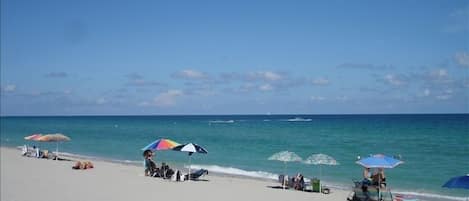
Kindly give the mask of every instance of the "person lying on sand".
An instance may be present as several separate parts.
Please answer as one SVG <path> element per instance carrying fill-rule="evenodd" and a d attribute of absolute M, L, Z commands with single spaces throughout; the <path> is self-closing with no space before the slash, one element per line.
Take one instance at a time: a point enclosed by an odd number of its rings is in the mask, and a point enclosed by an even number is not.
<path fill-rule="evenodd" d="M 77 161 L 73 167 L 71 168 L 76 169 L 89 169 L 94 168 L 93 162 L 92 164 L 90 161 Z"/>

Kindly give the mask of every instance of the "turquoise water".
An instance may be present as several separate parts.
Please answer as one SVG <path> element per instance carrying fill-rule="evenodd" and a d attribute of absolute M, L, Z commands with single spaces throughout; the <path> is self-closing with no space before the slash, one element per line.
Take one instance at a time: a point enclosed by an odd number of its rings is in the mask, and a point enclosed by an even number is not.
<path fill-rule="evenodd" d="M 293 151 L 304 158 L 315 153 L 324 153 L 333 157 L 341 164 L 337 166 L 323 166 L 321 179 L 329 184 L 346 187 L 351 186 L 353 179 L 361 179 L 362 168 L 355 163 L 357 156 L 366 156 L 377 153 L 381 153 L 393 156 L 400 156 L 405 163 L 393 169 L 386 170 L 388 185 L 395 191 L 409 192 L 429 197 L 455 198 L 469 195 L 468 190 L 457 190 L 442 188 L 443 183 L 452 177 L 469 173 L 469 114 L 455 114 L 451 115 L 273 115 L 191 116 L 88 116 L 66 117 L 1 117 L 1 145 L 15 147 L 29 142 L 22 140 L 24 136 L 34 133 L 63 133 L 72 138 L 72 141 L 60 144 L 60 151 L 82 155 L 141 163 L 141 148 L 159 138 L 169 138 L 181 143 L 193 142 L 205 147 L 210 154 L 194 154 L 192 160 L 193 164 L 220 172 L 272 178 L 284 172 L 282 162 L 266 160 L 270 155 L 283 150 Z M 175 165 L 186 165 L 188 157 L 183 153 L 171 151 L 157 152 L 156 161 L 165 161 Z M 295 163 L 288 163 L 287 173 L 291 175 L 300 171 L 308 177 L 319 177 L 319 171 L 317 166 Z M 44 149 L 55 149 L 55 143 L 35 143 Z"/>

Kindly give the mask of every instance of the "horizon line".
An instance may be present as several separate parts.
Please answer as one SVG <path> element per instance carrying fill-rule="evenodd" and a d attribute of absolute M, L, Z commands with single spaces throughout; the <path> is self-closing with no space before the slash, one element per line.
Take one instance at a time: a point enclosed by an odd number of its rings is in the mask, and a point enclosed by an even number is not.
<path fill-rule="evenodd" d="M 288 115 L 293 116 L 297 115 L 318 116 L 323 116 L 346 115 L 469 115 L 469 113 L 460 112 L 462 113 L 328 113 L 318 114 L 296 113 L 292 113 L 290 114 L 286 113 L 264 114 L 255 113 L 239 114 L 68 114 L 63 114 L 41 115 L 0 115 L 0 117 L 59 117 L 89 117 L 122 116 L 269 116 L 273 115 L 280 116 L 286 116 Z"/>

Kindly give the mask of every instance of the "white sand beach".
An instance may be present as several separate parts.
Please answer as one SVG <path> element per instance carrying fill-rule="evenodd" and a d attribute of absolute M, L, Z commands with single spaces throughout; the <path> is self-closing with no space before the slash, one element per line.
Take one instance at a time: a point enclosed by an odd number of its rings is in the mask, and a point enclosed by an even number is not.
<path fill-rule="evenodd" d="M 234 201 L 247 200 L 251 201 L 258 200 L 280 201 L 291 200 L 299 201 L 304 200 L 345 201 L 349 192 L 341 190 L 332 189 L 330 194 L 313 193 L 290 190 L 275 189 L 270 187 L 278 184 L 273 182 L 226 176 L 219 176 L 211 174 L 204 176 L 205 181 L 195 181 L 175 182 L 158 178 L 144 177 L 142 167 L 99 161 L 92 161 L 96 168 L 85 170 L 73 170 L 74 161 L 58 161 L 25 157 L 21 156 L 20 151 L 15 149 L 1 147 L 1 201 L 80 201 L 84 200 L 95 201 L 103 201 L 107 200 L 120 201 L 136 200 L 141 201 L 152 200 L 163 200 L 180 201 L 185 200 L 202 201 L 217 201 L 221 200 Z"/>

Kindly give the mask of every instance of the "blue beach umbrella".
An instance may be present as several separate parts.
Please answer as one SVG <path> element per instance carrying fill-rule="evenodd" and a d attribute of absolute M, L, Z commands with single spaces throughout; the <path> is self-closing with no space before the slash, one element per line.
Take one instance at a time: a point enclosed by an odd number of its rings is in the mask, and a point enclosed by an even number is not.
<path fill-rule="evenodd" d="M 364 166 L 362 167 L 371 168 L 393 168 L 400 164 L 405 163 L 392 157 L 386 156 L 381 154 L 377 154 L 366 158 L 364 158 L 356 162 L 358 164 Z"/>
<path fill-rule="evenodd" d="M 356 163 L 364 167 L 369 168 L 393 168 L 405 162 L 396 159 L 382 154 L 377 154 L 369 157 L 358 160 Z M 381 192 L 378 187 L 378 197 L 381 197 Z M 381 186 L 380 182 L 377 186 Z"/>
<path fill-rule="evenodd" d="M 455 177 L 452 178 L 443 185 L 442 187 L 451 188 L 456 188 L 469 189 L 469 173 L 468 175 Z"/>

